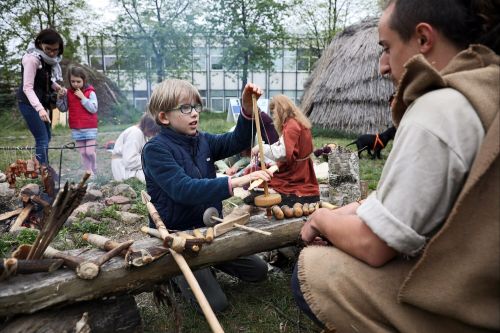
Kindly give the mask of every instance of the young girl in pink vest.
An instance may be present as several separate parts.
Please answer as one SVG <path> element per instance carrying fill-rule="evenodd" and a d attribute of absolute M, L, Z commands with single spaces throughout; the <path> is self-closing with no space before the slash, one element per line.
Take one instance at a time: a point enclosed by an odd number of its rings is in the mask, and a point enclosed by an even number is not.
<path fill-rule="evenodd" d="M 81 156 L 83 170 L 91 171 L 94 175 L 96 172 L 96 142 L 98 121 L 97 112 L 98 104 L 95 92 L 93 87 L 87 83 L 86 74 L 83 68 L 74 66 L 68 69 L 68 80 L 70 84 L 70 89 L 68 89 L 66 94 L 62 93 L 58 95 L 57 107 L 62 112 L 69 111 L 69 126 L 72 130 L 72 136 L 75 141 Z"/>

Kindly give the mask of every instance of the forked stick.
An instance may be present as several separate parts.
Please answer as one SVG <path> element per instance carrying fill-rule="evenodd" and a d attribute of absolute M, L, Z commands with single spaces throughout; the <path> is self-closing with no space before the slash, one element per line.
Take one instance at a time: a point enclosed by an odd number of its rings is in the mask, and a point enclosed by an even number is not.
<path fill-rule="evenodd" d="M 172 249 L 169 250 L 172 256 L 178 265 L 184 275 L 204 314 L 212 331 L 216 333 L 222 332 L 223 333 L 224 331 L 213 311 L 202 290 L 183 256 Z M 144 204 L 146 204 L 148 211 L 160 234 L 162 239 L 167 238 L 169 234 L 155 207 L 150 201 L 146 192 L 141 191 L 141 196 Z"/>

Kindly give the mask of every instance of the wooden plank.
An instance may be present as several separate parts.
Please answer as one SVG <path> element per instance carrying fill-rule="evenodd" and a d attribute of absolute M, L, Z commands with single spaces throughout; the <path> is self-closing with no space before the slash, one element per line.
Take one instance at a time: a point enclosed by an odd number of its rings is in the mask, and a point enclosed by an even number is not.
<path fill-rule="evenodd" d="M 0 317 L 24 313 L 31 313 L 48 307 L 95 299 L 100 297 L 126 293 L 134 293 L 151 287 L 155 284 L 180 273 L 180 269 L 169 254 L 156 261 L 142 267 L 127 269 L 123 258 L 114 258 L 102 266 L 102 270 L 97 278 L 93 280 L 84 280 L 77 278 L 74 272 L 68 269 L 63 269 L 50 273 L 39 273 L 27 275 L 19 275 L 5 281 L 0 282 Z M 295 243 L 297 239 L 305 218 L 284 219 L 279 221 L 261 216 L 252 216 L 248 225 L 273 233 L 271 237 L 235 229 L 217 238 L 210 244 L 204 245 L 198 256 L 186 259 L 190 267 L 195 268 L 234 259 L 240 256 L 247 255 L 281 247 Z M 154 238 L 147 238 L 135 242 L 133 246 L 137 249 L 161 245 L 161 240 Z M 96 249 L 84 252 L 81 256 L 88 259 L 93 259 L 101 255 L 102 251 Z M 82 250 L 74 250 L 66 253 L 76 255 Z"/>
<path fill-rule="evenodd" d="M 21 207 L 17 209 L 12 211 L 1 214 L 0 215 L 0 221 L 2 221 L 8 219 L 12 217 L 20 214 L 23 209 L 22 207 Z"/>
<path fill-rule="evenodd" d="M 16 220 L 11 226 L 9 232 L 13 232 L 19 230 L 23 228 L 21 225 L 26 219 L 29 215 L 32 209 L 33 209 L 33 205 L 31 204 L 27 204 L 22 210 L 20 214 L 18 216 Z"/>

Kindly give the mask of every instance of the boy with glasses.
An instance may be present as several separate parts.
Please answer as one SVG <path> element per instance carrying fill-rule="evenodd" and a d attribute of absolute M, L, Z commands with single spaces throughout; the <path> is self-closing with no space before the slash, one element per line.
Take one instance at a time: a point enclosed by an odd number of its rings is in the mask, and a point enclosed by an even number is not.
<path fill-rule="evenodd" d="M 241 177 L 216 177 L 214 162 L 236 154 L 250 147 L 253 130 L 252 111 L 252 93 L 260 97 L 263 91 L 257 86 L 250 83 L 244 88 L 242 99 L 243 111 L 234 131 L 216 135 L 198 131 L 199 114 L 202 110 L 201 96 L 195 87 L 187 81 L 172 79 L 160 83 L 155 89 L 148 104 L 149 111 L 161 128 L 160 133 L 152 139 L 144 146 L 142 158 L 147 190 L 164 223 L 169 229 L 182 230 L 204 227 L 203 214 L 208 207 L 216 207 L 222 216 L 222 200 L 232 197 L 232 188 L 244 186 L 257 179 L 270 180 L 272 175 L 269 171 L 257 171 Z M 256 282 L 265 279 L 267 272 L 267 264 L 257 256 L 253 255 L 217 265 L 214 267 L 248 282 Z M 206 268 L 193 272 L 214 311 L 220 312 L 228 307 L 227 299 L 210 268 Z M 186 298 L 196 305 L 195 298 L 183 277 L 178 277 L 174 280 Z"/>

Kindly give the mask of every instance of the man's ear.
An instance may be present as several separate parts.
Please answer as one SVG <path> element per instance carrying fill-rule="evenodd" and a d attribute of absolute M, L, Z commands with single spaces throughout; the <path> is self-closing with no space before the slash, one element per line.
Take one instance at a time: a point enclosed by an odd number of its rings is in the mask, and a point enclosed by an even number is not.
<path fill-rule="evenodd" d="M 434 45 L 436 37 L 435 35 L 436 33 L 432 26 L 426 23 L 420 23 L 415 27 L 415 31 L 419 49 L 421 53 L 425 55 L 431 51 Z"/>
<path fill-rule="evenodd" d="M 164 125 L 168 126 L 170 122 L 168 118 L 168 116 L 166 112 L 161 111 L 158 115 L 158 120 Z"/>

